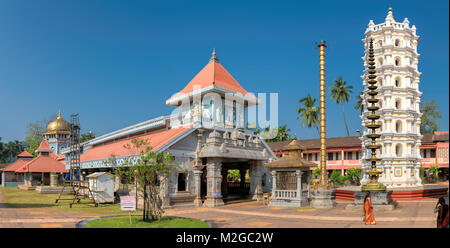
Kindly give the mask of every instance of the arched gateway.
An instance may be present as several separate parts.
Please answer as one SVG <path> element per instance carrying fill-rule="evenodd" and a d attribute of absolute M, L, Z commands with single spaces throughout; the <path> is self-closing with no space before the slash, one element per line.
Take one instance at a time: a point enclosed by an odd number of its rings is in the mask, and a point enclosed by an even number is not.
<path fill-rule="evenodd" d="M 112 165 L 107 162 L 111 155 L 115 155 L 118 165 L 125 158 L 136 156 L 122 146 L 137 137 L 147 139 L 154 151 L 163 152 L 170 152 L 178 163 L 177 169 L 170 173 L 170 183 L 160 186 L 164 197 L 164 204 L 168 206 L 177 204 L 213 207 L 225 204 L 222 199 L 235 193 L 245 193 L 249 198 L 261 200 L 263 192 L 270 192 L 270 176 L 263 164 L 277 158 L 268 146 L 257 134 L 255 130 L 246 126 L 245 108 L 258 105 L 259 101 L 255 96 L 244 90 L 219 62 L 214 51 L 209 63 L 193 78 L 185 88 L 167 100 L 166 104 L 177 107 L 170 116 L 163 116 L 118 130 L 96 138 L 82 144 L 81 165 L 82 174 L 87 175 L 94 172 L 111 170 Z M 240 182 L 228 182 L 227 172 L 232 169 L 240 170 L 241 178 Z M 245 174 L 248 169 L 250 182 L 245 182 Z M 66 151 L 62 151 L 66 154 L 66 162 L 70 159 Z"/>

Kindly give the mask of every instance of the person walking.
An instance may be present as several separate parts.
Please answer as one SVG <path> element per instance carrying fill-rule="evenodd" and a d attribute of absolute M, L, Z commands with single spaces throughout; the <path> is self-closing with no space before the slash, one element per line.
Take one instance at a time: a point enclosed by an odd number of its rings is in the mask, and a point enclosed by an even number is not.
<path fill-rule="evenodd" d="M 366 225 L 375 225 L 376 223 L 373 212 L 373 209 L 370 194 L 367 194 L 364 200 L 363 207 L 363 211 L 364 221 Z"/>
<path fill-rule="evenodd" d="M 437 228 L 448 228 L 449 224 L 449 218 L 448 213 L 449 208 L 447 204 L 445 203 L 445 199 L 442 197 L 440 197 L 434 211 L 435 213 L 437 212 L 438 213 L 436 222 L 437 226 Z"/>

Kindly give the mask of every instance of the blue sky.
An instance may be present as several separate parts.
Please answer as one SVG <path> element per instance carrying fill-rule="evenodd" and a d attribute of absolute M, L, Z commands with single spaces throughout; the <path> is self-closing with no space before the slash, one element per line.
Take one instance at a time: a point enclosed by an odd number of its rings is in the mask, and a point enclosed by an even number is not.
<path fill-rule="evenodd" d="M 319 94 L 318 50 L 314 48 L 314 42 L 327 40 L 327 85 L 331 84 L 333 79 L 342 76 L 354 89 L 351 102 L 344 107 L 352 135 L 360 126 L 359 114 L 353 109 L 356 93 L 362 90 L 363 48 L 361 40 L 370 18 L 377 24 L 384 21 L 388 7 L 392 7 L 395 20 L 402 21 L 406 16 L 417 28 L 417 34 L 421 36 L 418 49 L 421 56 L 418 69 L 423 73 L 419 90 L 423 92 L 422 101 L 435 99 L 442 110 L 441 130 L 448 130 L 449 57 L 449 22 L 448 1 L 276 1 L 91 1 L 0 1 L 0 136 L 4 140 L 24 139 L 28 123 L 45 119 L 62 109 L 64 119 L 69 120 L 71 113 L 79 113 L 83 132 L 91 131 L 99 135 L 162 115 L 170 114 L 174 107 L 165 106 L 165 100 L 185 86 L 207 63 L 214 46 L 221 63 L 248 92 L 279 92 L 279 124 L 286 124 L 298 138 L 317 138 L 316 130 L 302 127 L 296 113 L 299 99 L 310 93 L 317 98 Z M 327 133 L 329 137 L 346 136 L 341 107 L 327 98 Z"/>

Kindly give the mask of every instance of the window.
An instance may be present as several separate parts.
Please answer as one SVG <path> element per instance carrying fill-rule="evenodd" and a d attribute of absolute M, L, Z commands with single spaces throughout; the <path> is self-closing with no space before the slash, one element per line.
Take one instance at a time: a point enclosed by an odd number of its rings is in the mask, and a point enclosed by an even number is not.
<path fill-rule="evenodd" d="M 333 160 L 333 153 L 328 153 L 328 160 Z"/>
<path fill-rule="evenodd" d="M 395 47 L 399 47 L 401 43 L 399 39 L 396 39 L 395 42 Z"/>
<path fill-rule="evenodd" d="M 401 144 L 397 144 L 396 147 L 395 152 L 396 150 L 396 155 L 397 157 L 401 157 L 402 155 L 402 148 Z"/>
<path fill-rule="evenodd" d="M 318 153 L 315 153 L 315 161 L 318 161 Z"/>
<path fill-rule="evenodd" d="M 359 152 L 356 152 L 356 160 L 359 160 Z"/>
<path fill-rule="evenodd" d="M 297 178 L 294 171 L 277 171 L 276 174 L 276 189 L 279 190 L 296 190 L 297 188 Z"/>
<path fill-rule="evenodd" d="M 397 87 L 401 87 L 401 80 L 398 76 L 395 80 L 395 86 Z"/>
<path fill-rule="evenodd" d="M 383 43 L 382 40 L 379 40 L 378 43 L 378 47 L 381 48 Z"/>
<path fill-rule="evenodd" d="M 395 130 L 396 128 L 396 133 L 401 133 L 402 131 L 402 125 L 401 121 L 397 121 L 396 123 Z"/>
<path fill-rule="evenodd" d="M 400 66 L 401 64 L 401 59 L 397 57 L 396 59 L 395 57 L 395 66 Z"/>
<path fill-rule="evenodd" d="M 436 158 L 436 150 L 434 149 L 430 149 L 430 158 Z"/>
<path fill-rule="evenodd" d="M 399 98 L 397 101 L 396 99 L 395 105 L 395 109 L 401 109 L 401 101 Z"/>
<path fill-rule="evenodd" d="M 384 59 L 380 58 L 378 60 L 378 66 L 382 66 L 383 64 L 383 60 Z"/>

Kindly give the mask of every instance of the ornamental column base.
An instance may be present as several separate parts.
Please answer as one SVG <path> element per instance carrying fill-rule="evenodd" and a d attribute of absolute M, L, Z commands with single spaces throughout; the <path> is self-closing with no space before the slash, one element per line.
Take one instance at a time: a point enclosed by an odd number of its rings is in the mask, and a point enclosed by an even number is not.
<path fill-rule="evenodd" d="M 222 197 L 218 198 L 207 198 L 203 204 L 204 207 L 215 207 L 224 205 L 224 203 Z"/>
<path fill-rule="evenodd" d="M 336 205 L 335 189 L 328 189 L 324 190 L 313 190 L 312 193 L 312 197 L 311 206 L 315 208 L 324 209 L 334 208 Z"/>

